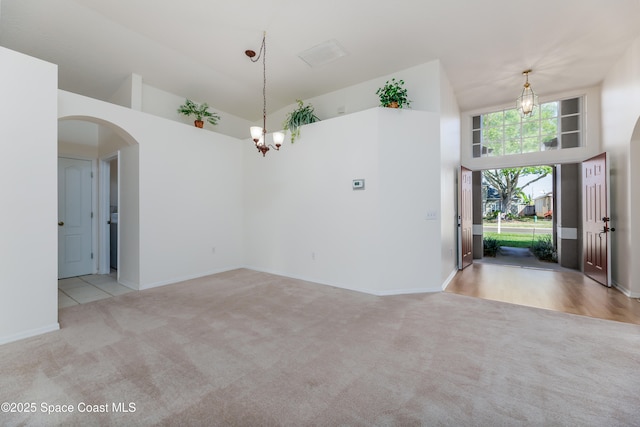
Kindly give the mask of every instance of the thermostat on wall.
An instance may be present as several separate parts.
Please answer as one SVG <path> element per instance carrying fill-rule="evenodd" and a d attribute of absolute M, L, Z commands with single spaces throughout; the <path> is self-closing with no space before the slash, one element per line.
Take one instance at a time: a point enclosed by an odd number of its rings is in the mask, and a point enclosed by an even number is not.
<path fill-rule="evenodd" d="M 365 180 L 363 179 L 354 179 L 353 182 L 352 186 L 353 190 L 364 190 L 365 186 Z"/>

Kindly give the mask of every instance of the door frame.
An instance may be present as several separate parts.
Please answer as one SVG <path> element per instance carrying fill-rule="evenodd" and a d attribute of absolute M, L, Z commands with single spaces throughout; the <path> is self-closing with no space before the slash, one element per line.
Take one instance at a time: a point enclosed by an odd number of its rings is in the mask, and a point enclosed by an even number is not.
<path fill-rule="evenodd" d="M 114 160 L 120 161 L 119 152 L 106 155 L 99 158 L 99 186 L 98 190 L 99 196 L 98 223 L 97 232 L 99 236 L 98 265 L 97 274 L 110 274 L 110 209 L 110 162 Z M 118 175 L 118 188 L 120 185 L 120 178 Z M 120 251 L 118 247 L 118 257 L 120 256 Z M 120 240 L 118 235 L 118 246 Z"/>
<path fill-rule="evenodd" d="M 556 212 L 559 208 L 560 203 L 557 182 L 558 178 L 557 167 L 561 162 L 542 162 L 538 163 L 532 163 L 525 166 L 510 166 L 506 165 L 498 167 L 487 167 L 476 170 L 468 168 L 474 172 L 478 171 L 481 175 L 484 170 L 505 169 L 532 166 L 548 166 L 552 168 L 551 179 L 552 177 L 552 191 L 553 195 L 552 200 L 553 206 L 552 231 L 551 235 L 553 240 L 554 246 L 558 251 L 562 249 L 558 245 L 559 236 L 558 233 L 558 217 Z M 483 219 L 480 224 L 474 224 L 474 227 L 478 227 L 479 235 L 484 239 Z M 483 196 L 471 199 L 474 206 L 482 205 Z M 477 259 L 481 259 L 485 257 L 483 251 L 479 250 L 474 253 Z M 578 206 L 577 214 L 580 218 L 582 215 L 582 207 Z M 484 210 L 481 208 L 480 218 L 484 218 Z M 583 270 L 581 263 L 576 271 L 582 272 Z M 581 161 L 576 162 L 570 162 L 581 165 Z M 579 260 L 582 258 L 582 253 L 580 253 Z M 579 186 L 575 191 L 580 191 Z M 479 178 L 483 183 L 483 177 Z M 578 250 L 582 251 L 581 246 Z M 557 256 L 560 257 L 560 251 Z M 557 265 L 561 265 L 559 261 Z"/>

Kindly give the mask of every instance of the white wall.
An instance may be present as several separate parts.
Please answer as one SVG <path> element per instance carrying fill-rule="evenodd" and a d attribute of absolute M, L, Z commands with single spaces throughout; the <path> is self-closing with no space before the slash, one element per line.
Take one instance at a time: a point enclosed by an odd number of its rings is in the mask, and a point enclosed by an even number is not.
<path fill-rule="evenodd" d="M 457 217 L 458 173 L 460 165 L 460 114 L 455 95 L 443 68 L 440 65 L 439 76 L 440 86 L 439 90 L 440 98 L 440 142 L 439 146 L 440 162 L 440 201 L 439 212 L 441 219 L 441 266 L 440 279 L 444 286 L 450 280 L 457 270 L 458 250 L 457 244 L 458 236 Z"/>
<path fill-rule="evenodd" d="M 303 127 L 301 140 L 292 145 L 286 140 L 280 153 L 270 152 L 265 160 L 252 148 L 248 149 L 245 159 L 245 255 L 248 267 L 376 294 L 382 294 L 438 290 L 455 273 L 457 242 L 456 199 L 456 173 L 459 162 L 459 113 L 453 92 L 439 61 L 427 63 L 304 101 L 313 105 L 316 113 L 323 121 Z M 405 80 L 413 108 L 399 111 L 373 108 L 380 103 L 375 91 L 392 77 Z M 268 131 L 279 130 L 285 117 L 297 105 L 293 104 L 267 117 Z M 349 184 L 356 178 L 366 179 L 366 190 L 353 192 Z M 430 212 L 436 212 L 435 219 L 426 219 Z"/>
<path fill-rule="evenodd" d="M 140 254 L 142 250 L 140 238 L 140 188 L 139 165 L 139 144 L 134 144 L 120 149 L 118 160 L 118 180 L 120 187 L 118 205 L 119 212 L 118 217 L 118 281 L 123 284 L 133 289 L 140 289 Z"/>
<path fill-rule="evenodd" d="M 265 176 L 277 178 L 277 174 L 261 173 L 261 168 L 250 163 L 259 160 L 259 165 L 272 168 L 275 161 L 253 157 L 255 152 L 250 143 L 242 143 L 232 138 L 210 150 L 212 146 L 208 138 L 200 137 L 214 134 L 186 125 L 172 124 L 150 115 L 127 114 L 108 104 L 97 104 L 91 100 L 74 96 L 73 102 L 84 106 L 63 112 L 73 117 L 95 109 L 90 115 L 115 123 L 139 143 L 139 212 L 140 264 L 139 279 L 140 289 L 196 276 L 201 268 L 216 259 L 226 265 L 232 265 L 242 251 L 243 240 L 235 242 L 229 236 L 242 232 L 241 211 L 245 211 L 245 244 L 248 249 L 244 252 L 246 262 L 258 269 L 283 272 L 345 287 L 364 286 L 360 280 L 366 276 L 366 284 L 375 292 L 391 292 L 388 285 L 377 286 L 382 274 L 373 275 L 367 268 L 357 269 L 347 265 L 337 269 L 338 273 L 332 275 L 324 270 L 321 275 L 311 275 L 303 263 L 290 268 L 281 268 L 297 257 L 278 257 L 278 251 L 269 250 L 266 259 L 259 247 L 280 240 L 285 252 L 298 247 L 299 240 L 287 240 L 282 233 L 273 234 L 269 227 L 255 229 L 252 218 L 262 218 L 261 210 L 253 208 L 267 197 L 270 203 L 278 199 L 278 191 L 296 192 L 296 187 L 284 189 L 282 185 L 264 186 L 271 189 L 247 196 L 246 189 L 253 189 L 252 182 Z M 440 125 L 435 115 L 423 120 L 438 122 L 428 134 L 431 144 L 413 147 L 394 163 L 394 151 L 387 151 L 381 163 L 375 163 L 378 172 L 387 170 L 385 186 L 401 185 L 389 177 L 408 171 L 416 176 L 424 197 L 412 207 L 405 201 L 406 207 L 420 211 L 418 228 L 434 227 L 437 232 L 429 238 L 437 253 L 422 257 L 436 260 L 436 272 L 453 266 L 452 258 L 447 263 L 450 267 L 443 267 L 441 263 L 443 247 L 447 247 L 450 256 L 455 243 L 451 230 L 453 222 L 450 217 L 455 205 L 451 165 L 447 163 L 448 195 L 443 198 L 441 191 Z M 322 123 L 315 126 L 324 144 L 339 144 L 339 150 L 324 150 L 312 154 L 313 160 L 294 159 L 283 163 L 282 171 L 292 175 L 299 167 L 301 175 L 307 172 L 310 165 L 323 156 L 331 164 L 339 161 L 334 151 L 339 151 L 341 156 L 345 155 L 346 141 L 355 141 L 355 160 L 362 166 L 362 159 L 374 154 L 367 147 L 385 135 L 396 138 L 407 128 L 404 143 L 424 141 L 426 135 L 411 124 L 377 124 L 369 130 L 370 138 L 363 138 L 359 118 L 354 115 L 346 115 L 335 120 L 339 127 L 346 125 L 349 131 L 341 128 L 336 132 L 334 123 Z M 406 81 L 414 107 L 438 111 L 441 107 L 441 68 L 438 61 L 393 74 Z M 343 94 L 331 93 L 323 104 L 326 109 L 337 96 L 351 100 L 350 106 L 376 105 L 378 101 L 375 92 L 391 75 L 345 89 Z M 306 239 L 307 249 L 294 249 L 296 256 L 319 262 L 343 250 L 323 232 L 315 239 L 313 235 Z M 401 197 L 395 188 L 383 194 L 383 201 L 376 201 L 377 208 L 370 208 L 358 216 L 357 226 L 349 228 L 350 233 L 364 224 L 360 219 L 367 216 L 384 214 L 384 197 L 390 199 Z M 436 220 L 426 223 L 427 210 L 440 209 L 441 200 L 447 201 L 447 243 L 443 246 L 441 237 L 442 215 L 438 212 Z M 407 279 L 390 287 L 397 291 L 433 289 L 433 284 Z M 143 93 L 143 104 L 158 94 L 165 104 L 175 107 L 166 93 L 144 86 Z M 208 219 L 215 219 L 209 226 L 184 230 L 166 225 L 172 223 L 195 223 L 202 224 Z M 358 170 L 345 169 L 348 192 L 344 210 L 350 213 L 351 181 Z M 278 223 L 289 211 L 306 218 L 304 206 L 297 206 L 295 210 L 281 212 L 269 221 Z M 181 263 L 174 260 L 175 247 L 190 247 Z M 311 217 L 319 211 L 325 212 L 327 221 L 336 210 L 314 206 Z M 216 182 L 210 193 L 202 192 L 202 177 L 207 183 Z M 232 160 L 245 150 L 244 169 Z M 414 117 L 423 113 L 410 110 L 398 117 Z M 345 221 L 339 215 L 328 222 L 335 226 Z M 438 191 L 424 193 L 426 182 Z M 365 190 L 367 196 L 357 196 L 370 202 L 372 190 Z M 225 209 L 220 209 L 219 194 L 226 200 Z M 455 105 L 451 104 L 448 114 L 455 119 Z M 245 199 L 239 196 L 244 177 Z M 365 252 L 373 251 L 373 246 L 367 243 L 363 247 Z M 61 92 L 66 104 L 71 94 Z M 126 221 L 126 214 L 121 210 L 120 222 Z M 377 238 L 392 241 L 392 234 Z M 211 163 L 227 159 L 217 168 Z M 312 182 L 324 185 L 326 177 Z M 358 275 L 355 286 L 351 280 L 353 274 Z M 287 144 L 281 154 L 295 146 Z M 370 227 L 361 230 L 360 237 L 369 231 Z M 367 253 L 366 260 L 375 258 L 372 253 Z M 151 139 L 153 143 L 145 143 L 142 139 Z M 422 149 L 425 155 L 414 155 Z M 304 131 L 311 131 L 313 126 L 307 126 Z M 173 170 L 170 165 L 178 165 L 178 169 Z M 274 204 L 279 210 L 284 204 Z M 372 173 L 373 182 L 378 178 Z M 163 102 L 151 102 L 157 106 Z M 312 187 L 325 192 L 324 188 Z M 386 114 L 374 109 L 377 114 Z M 342 263 L 346 255 L 339 258 Z M 429 209 L 423 203 L 430 203 Z M 254 247 L 259 255 L 255 256 Z"/>
<path fill-rule="evenodd" d="M 144 112 L 173 121 L 193 125 L 194 118 L 181 115 L 177 112 L 178 107 L 185 102 L 185 98 L 152 86 L 143 82 L 142 75 L 132 74 L 125 79 L 120 87 L 109 100 L 112 103 L 135 110 Z M 197 103 L 207 102 L 210 106 L 210 110 L 219 114 L 221 118 L 217 125 L 212 125 L 205 121 L 204 128 L 219 133 L 241 139 L 248 137 L 250 127 L 253 123 L 237 116 L 225 112 L 219 109 L 214 100 L 203 100 L 191 99 Z"/>
<path fill-rule="evenodd" d="M 58 123 L 58 152 L 59 156 L 73 156 L 85 158 L 96 158 L 98 153 L 98 146 L 99 142 L 98 135 L 98 125 L 94 123 L 72 120 L 65 120 Z"/>
<path fill-rule="evenodd" d="M 142 111 L 142 93 L 143 87 L 142 78 L 140 75 L 133 73 L 126 78 L 118 89 L 109 100 L 109 102 L 139 111 Z"/>
<path fill-rule="evenodd" d="M 185 102 L 185 98 L 162 90 L 146 84 L 142 84 L 142 111 L 164 118 L 193 126 L 194 117 L 186 117 L 177 113 L 177 108 Z M 249 135 L 249 127 L 253 125 L 250 121 L 241 118 L 225 112 L 219 109 L 214 100 L 199 100 L 193 99 L 194 102 L 199 103 L 207 102 L 210 107 L 210 111 L 218 113 L 221 117 L 217 125 L 212 125 L 205 121 L 204 128 L 226 135 L 237 138 L 246 139 Z"/>
<path fill-rule="evenodd" d="M 602 134 L 603 149 L 608 152 L 611 169 L 611 210 L 612 226 L 616 228 L 616 232 L 611 234 L 612 242 L 612 279 L 626 294 L 640 298 L 640 265 L 637 261 L 640 257 L 640 227 L 638 223 L 638 212 L 640 212 L 640 196 L 637 189 L 640 184 L 640 151 L 638 147 L 640 132 L 637 127 L 640 114 L 640 37 L 631 46 L 619 61 L 615 63 L 602 84 Z"/>
<path fill-rule="evenodd" d="M 140 195 L 141 289 L 239 267 L 242 261 L 242 146 L 242 141 L 194 127 L 150 116 L 151 144 L 140 139 Z"/>
<path fill-rule="evenodd" d="M 58 329 L 57 282 L 57 67 L 52 64 L 0 47 L 0 121 L 0 142 L 4 161 L 0 173 L 0 199 L 3 207 L 0 211 L 0 222 L 3 226 L 0 250 L 0 344 Z"/>
<path fill-rule="evenodd" d="M 379 105 L 379 101 L 376 90 L 393 77 L 405 80 L 405 86 L 408 90 L 412 109 L 417 110 L 437 112 L 440 108 L 438 97 L 440 90 L 438 78 L 441 74 L 440 62 L 436 60 L 387 75 L 316 97 L 304 101 L 312 103 L 319 118 L 323 120 L 372 108 Z M 187 124 L 193 124 L 193 119 L 179 115 L 176 111 L 179 105 L 184 103 L 184 98 L 142 82 L 142 111 L 161 117 Z M 205 122 L 205 128 L 227 135 L 242 139 L 248 138 L 248 127 L 255 125 L 262 125 L 262 121 L 252 122 L 225 112 L 216 104 L 215 100 L 192 100 L 197 103 L 208 102 L 212 110 L 220 114 L 221 118 L 217 126 L 213 126 Z M 281 130 L 283 122 L 289 112 L 297 107 L 295 100 L 291 100 L 291 105 L 277 111 L 268 113 L 267 128 L 269 132 Z M 120 101 L 125 87 L 132 82 L 129 78 L 114 97 L 113 101 L 121 105 L 126 105 Z M 127 89 L 125 96 L 129 96 L 131 90 Z"/>
<path fill-rule="evenodd" d="M 300 140 L 294 144 L 285 144 L 280 152 L 269 152 L 264 159 L 249 142 L 245 155 L 244 167 L 245 173 L 245 261 L 250 268 L 376 294 L 440 290 L 441 283 L 433 271 L 440 271 L 440 220 L 427 221 L 426 216 L 429 207 L 438 207 L 440 186 L 438 176 L 440 168 L 439 157 L 431 155 L 432 146 L 438 147 L 439 119 L 435 113 L 374 108 L 368 110 L 305 126 Z M 365 190 L 352 190 L 353 179 L 365 179 Z"/>
<path fill-rule="evenodd" d="M 442 179 L 440 155 L 440 119 L 437 113 L 410 110 L 404 111 L 377 107 L 378 116 L 379 184 L 380 238 L 377 244 L 380 249 L 380 258 L 371 267 L 379 278 L 375 293 L 386 294 L 439 291 L 443 288 L 440 273 L 443 268 L 441 250 L 442 240 L 441 187 Z M 429 215 L 430 211 L 436 211 L 435 217 Z"/>
<path fill-rule="evenodd" d="M 439 96 L 440 92 L 439 79 L 441 73 L 440 62 L 436 60 L 364 82 L 326 94 L 304 100 L 305 102 L 313 105 L 316 115 L 323 120 L 372 108 L 379 105 L 379 99 L 376 91 L 392 78 L 401 79 L 405 81 L 404 87 L 408 90 L 408 97 L 411 102 L 411 109 L 416 110 L 436 112 L 440 112 Z M 294 99 L 291 104 L 284 108 L 269 114 L 267 126 L 268 131 L 276 131 L 282 129 L 282 124 L 288 113 L 298 107 Z"/>
<path fill-rule="evenodd" d="M 59 117 L 92 120 L 111 128 L 129 144 L 138 144 L 138 174 L 139 218 L 135 217 L 135 209 L 125 207 L 125 190 L 135 192 L 135 151 L 123 150 L 121 158 L 121 211 L 119 217 L 121 236 L 127 226 L 139 222 L 139 243 L 135 242 L 136 230 L 131 230 L 132 236 L 130 255 L 135 260 L 135 245 L 139 244 L 139 271 L 135 271 L 134 263 L 121 262 L 119 272 L 128 285 L 134 287 L 137 278 L 140 289 L 151 287 L 236 268 L 242 264 L 241 226 L 242 220 L 242 144 L 239 140 L 216 133 L 171 121 L 148 114 L 59 90 Z M 124 257 L 127 251 L 121 247 L 120 254 Z M 125 184 L 127 175 L 134 181 Z M 135 200 L 135 193 L 131 193 L 131 199 Z"/>
<path fill-rule="evenodd" d="M 63 91 L 57 91 L 58 112 L 56 117 L 55 72 L 50 79 L 38 79 L 46 88 L 33 92 L 33 82 L 23 80 L 25 64 L 42 62 L 2 51 L 16 72 L 2 81 L 20 80 L 16 94 L 34 104 L 28 93 L 43 106 L 42 93 L 52 93 L 52 125 L 33 130 L 42 146 L 50 139 L 52 144 L 39 152 L 43 165 L 28 177 L 35 182 L 18 192 L 52 208 L 36 212 L 52 221 L 48 233 L 35 233 L 28 244 L 47 252 L 41 257 L 50 263 L 50 283 L 41 300 L 55 318 L 49 328 L 57 327 L 56 258 L 57 239 L 56 232 L 56 118 L 98 123 L 98 157 L 120 147 L 120 280 L 129 286 L 142 289 L 245 266 L 377 294 L 440 290 L 441 280 L 434 271 L 444 272 L 442 251 L 455 243 L 442 241 L 444 222 L 438 213 L 435 219 L 426 219 L 433 208 L 451 212 L 452 207 L 441 208 L 440 202 L 454 203 L 450 194 L 442 196 L 442 171 L 451 165 L 442 166 L 440 131 L 447 128 L 448 142 L 453 135 L 437 113 L 415 110 L 369 109 L 304 127 L 302 139 L 296 145 L 286 144 L 282 151 L 263 159 L 247 139 L 241 140 L 141 112 Z M 450 118 L 456 119 L 453 105 L 441 100 L 440 64 L 435 62 L 393 75 L 415 85 L 414 108 L 438 110 L 445 107 Z M 379 79 L 329 95 L 322 108 L 330 108 L 335 96 L 350 100 L 347 110 L 378 104 L 374 92 L 386 79 Z M 13 336 L 36 333 L 39 329 L 19 324 Z M 352 191 L 352 179 L 366 179 L 366 190 Z M 105 139 L 118 141 L 103 149 Z M 105 137 L 104 128 L 118 137 Z M 11 304 L 21 295 L 10 295 Z M 18 244 L 17 235 L 7 241 Z M 39 280 L 38 285 L 44 287 L 47 281 Z M 24 264 L 26 257 L 15 255 Z"/>
<path fill-rule="evenodd" d="M 264 159 L 257 151 L 251 142 L 247 142 L 244 159 L 244 232 L 245 264 L 251 268 L 351 289 L 370 290 L 377 281 L 376 270 L 368 268 L 379 260 L 377 243 L 379 238 L 379 200 L 377 110 L 371 110 L 305 126 L 301 130 L 301 139 L 294 144 L 285 143 L 279 152 L 270 151 Z M 352 179 L 365 179 L 365 190 L 352 191 Z"/>

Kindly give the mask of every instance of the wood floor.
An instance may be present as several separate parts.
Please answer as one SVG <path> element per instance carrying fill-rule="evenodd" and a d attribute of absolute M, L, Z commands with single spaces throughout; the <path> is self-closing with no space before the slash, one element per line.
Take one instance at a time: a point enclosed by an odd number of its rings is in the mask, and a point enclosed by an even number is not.
<path fill-rule="evenodd" d="M 640 324 L 640 301 L 635 298 L 629 298 L 616 289 L 605 287 L 578 272 L 569 272 L 479 263 L 474 263 L 456 275 L 446 289 L 446 292 L 540 308 L 635 324 Z"/>

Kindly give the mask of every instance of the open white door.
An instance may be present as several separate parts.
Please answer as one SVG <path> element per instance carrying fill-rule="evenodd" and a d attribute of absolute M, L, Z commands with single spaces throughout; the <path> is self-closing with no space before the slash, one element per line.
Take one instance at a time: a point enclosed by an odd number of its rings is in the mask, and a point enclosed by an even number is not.
<path fill-rule="evenodd" d="M 610 287 L 612 282 L 610 269 L 611 255 L 610 233 L 616 229 L 610 228 L 609 195 L 609 173 L 606 152 L 583 162 L 582 167 L 583 230 L 583 246 L 584 274 L 604 285 Z"/>
<path fill-rule="evenodd" d="M 90 274 L 93 270 L 92 237 L 92 179 L 91 175 L 92 169 L 91 161 L 65 158 L 58 158 L 58 278 L 64 278 Z"/>
<path fill-rule="evenodd" d="M 473 191 L 472 178 L 472 171 L 462 166 L 460 167 L 459 188 L 460 195 L 458 217 L 459 241 L 459 269 L 463 269 L 472 264 L 473 260 L 473 200 L 472 195 Z"/>

